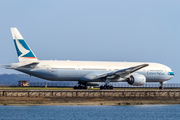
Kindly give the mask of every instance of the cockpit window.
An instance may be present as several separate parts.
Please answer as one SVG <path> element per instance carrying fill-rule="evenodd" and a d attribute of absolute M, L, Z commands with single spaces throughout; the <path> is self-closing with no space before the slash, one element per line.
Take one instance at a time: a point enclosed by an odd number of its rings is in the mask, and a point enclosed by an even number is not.
<path fill-rule="evenodd" d="M 170 72 L 167 74 L 174 76 L 174 72 Z"/>

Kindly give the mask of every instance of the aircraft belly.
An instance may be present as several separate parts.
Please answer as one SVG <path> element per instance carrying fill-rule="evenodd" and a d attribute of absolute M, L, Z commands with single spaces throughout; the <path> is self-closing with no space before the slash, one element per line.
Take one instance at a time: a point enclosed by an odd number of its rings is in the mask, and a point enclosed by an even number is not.
<path fill-rule="evenodd" d="M 147 77 L 146 78 L 146 82 L 159 82 L 166 81 L 170 79 L 169 76 L 149 76 Z"/>
<path fill-rule="evenodd" d="M 80 80 L 90 72 L 80 72 L 77 70 L 78 71 L 74 70 L 70 71 L 71 70 L 56 70 L 40 69 L 19 69 L 17 70 L 28 74 L 31 75 L 41 78 L 48 80 L 55 81 L 78 81 Z"/>
<path fill-rule="evenodd" d="M 61 80 L 73 81 L 77 81 L 81 80 L 84 76 L 88 74 L 88 72 L 84 72 L 76 70 L 68 71 L 70 70 L 64 71 L 61 70 L 57 71 L 57 72 L 56 76 L 57 74 L 57 79 L 56 80 L 62 79 Z"/>

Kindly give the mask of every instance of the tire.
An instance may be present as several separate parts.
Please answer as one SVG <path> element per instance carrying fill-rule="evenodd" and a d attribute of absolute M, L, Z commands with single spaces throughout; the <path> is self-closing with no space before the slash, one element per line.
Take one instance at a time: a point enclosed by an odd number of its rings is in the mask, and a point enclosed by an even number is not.
<path fill-rule="evenodd" d="M 113 89 L 113 86 L 110 86 L 110 89 Z"/>
<path fill-rule="evenodd" d="M 80 89 L 83 89 L 83 86 L 80 86 Z"/>
<path fill-rule="evenodd" d="M 77 89 L 77 86 L 74 86 L 74 89 Z"/>
<path fill-rule="evenodd" d="M 79 89 L 81 89 L 81 86 L 76 87 Z"/>

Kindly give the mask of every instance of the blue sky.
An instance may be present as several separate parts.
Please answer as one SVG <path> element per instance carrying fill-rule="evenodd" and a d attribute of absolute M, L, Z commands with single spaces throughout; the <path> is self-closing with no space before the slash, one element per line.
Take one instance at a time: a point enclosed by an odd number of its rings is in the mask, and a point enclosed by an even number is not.
<path fill-rule="evenodd" d="M 169 81 L 170 83 L 180 82 L 179 77 L 180 77 L 179 64 L 180 59 L 179 55 L 180 33 L 180 0 L 152 0 L 148 1 L 142 0 L 92 0 L 88 1 L 82 0 L 68 0 L 64 1 L 58 0 L 33 0 L 29 1 L 19 0 L 14 1 L 10 0 L 6 0 L 4 1 L 0 1 L 0 31 L 1 35 L 0 42 L 0 64 L 8 64 L 18 62 L 17 56 L 10 31 L 10 27 L 17 27 L 18 29 L 38 58 L 42 60 L 56 59 L 61 60 L 75 60 L 98 61 L 112 61 L 155 62 L 164 64 L 170 67 L 175 73 L 175 77 Z M 0 68 L 0 74 L 5 73 L 19 73 L 12 70 L 7 70 Z"/>

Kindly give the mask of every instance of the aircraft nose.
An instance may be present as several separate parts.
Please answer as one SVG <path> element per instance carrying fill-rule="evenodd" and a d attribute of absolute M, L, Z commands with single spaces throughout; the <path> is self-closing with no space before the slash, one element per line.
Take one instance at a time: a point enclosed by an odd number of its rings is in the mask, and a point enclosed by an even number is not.
<path fill-rule="evenodd" d="M 169 72 L 168 75 L 173 76 L 175 75 L 174 72 Z"/>

